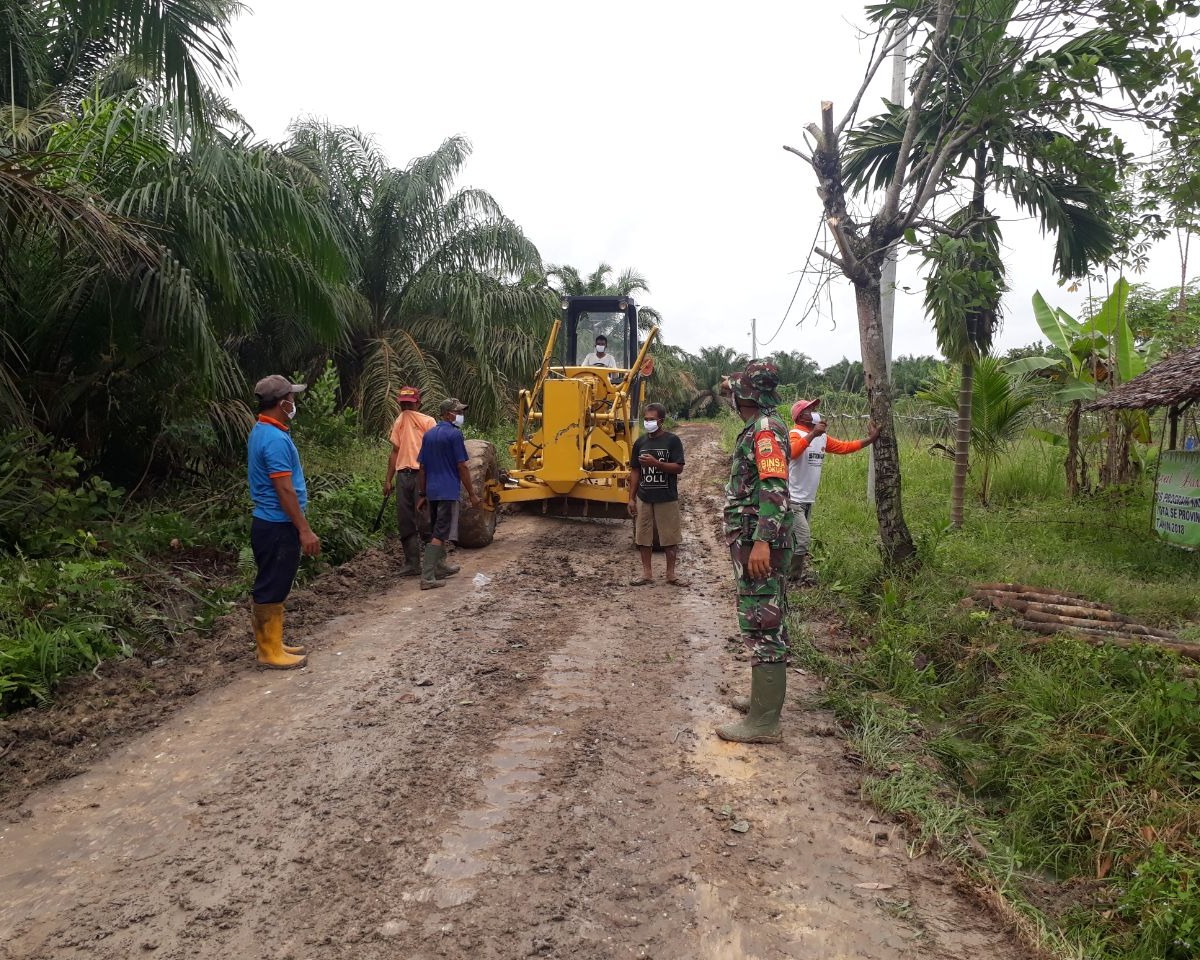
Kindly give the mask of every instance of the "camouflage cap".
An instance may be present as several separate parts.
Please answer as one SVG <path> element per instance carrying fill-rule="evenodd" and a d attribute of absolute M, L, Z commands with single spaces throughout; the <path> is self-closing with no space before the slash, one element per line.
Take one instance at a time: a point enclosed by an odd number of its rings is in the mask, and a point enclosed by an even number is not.
<path fill-rule="evenodd" d="M 738 399 L 754 400 L 761 408 L 773 408 L 780 402 L 776 389 L 779 383 L 778 367 L 767 361 L 751 361 L 742 372 L 729 378 L 730 387 L 734 397 Z"/>

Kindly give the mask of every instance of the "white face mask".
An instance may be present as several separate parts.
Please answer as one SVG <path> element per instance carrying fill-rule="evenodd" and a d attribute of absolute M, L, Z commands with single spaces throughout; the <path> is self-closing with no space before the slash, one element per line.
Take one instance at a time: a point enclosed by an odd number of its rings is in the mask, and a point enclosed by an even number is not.
<path fill-rule="evenodd" d="M 649 433 L 653 433 L 657 431 L 659 427 L 659 422 L 656 420 L 645 419 L 643 423 L 645 430 Z"/>
<path fill-rule="evenodd" d="M 456 414 L 454 422 L 455 426 L 461 428 L 464 423 L 465 419 L 464 414 L 460 413 Z"/>
<path fill-rule="evenodd" d="M 602 356 L 606 351 L 606 346 L 598 344 L 595 347 L 595 352 L 598 356 Z"/>
<path fill-rule="evenodd" d="M 812 419 L 812 423 L 815 425 L 822 422 L 821 414 L 814 412 L 811 415 Z"/>
<path fill-rule="evenodd" d="M 294 400 L 290 400 L 290 409 L 285 409 L 285 414 L 289 420 L 293 420 L 296 415 L 298 408 L 296 403 Z"/>

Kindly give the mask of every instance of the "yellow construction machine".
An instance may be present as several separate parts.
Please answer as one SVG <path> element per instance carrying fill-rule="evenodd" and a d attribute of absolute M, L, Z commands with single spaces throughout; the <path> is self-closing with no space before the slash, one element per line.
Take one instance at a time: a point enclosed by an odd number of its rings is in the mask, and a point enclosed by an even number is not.
<path fill-rule="evenodd" d="M 499 504 L 540 505 L 542 512 L 566 516 L 627 517 L 628 479 L 633 444 L 640 432 L 640 411 L 645 398 L 645 386 L 655 367 L 648 353 L 659 331 L 653 326 L 640 342 L 636 303 L 628 296 L 574 296 L 561 299 L 562 314 L 554 323 L 532 386 L 519 392 L 515 437 L 510 449 L 514 467 L 507 472 L 497 471 L 494 448 L 485 441 L 467 441 L 473 485 L 484 503 L 483 509 L 472 509 L 465 501 L 460 512 L 459 542 L 466 546 L 484 546 L 491 542 Z M 608 342 L 607 354 L 616 362 L 613 367 L 591 362 L 597 337 L 603 335 Z"/>

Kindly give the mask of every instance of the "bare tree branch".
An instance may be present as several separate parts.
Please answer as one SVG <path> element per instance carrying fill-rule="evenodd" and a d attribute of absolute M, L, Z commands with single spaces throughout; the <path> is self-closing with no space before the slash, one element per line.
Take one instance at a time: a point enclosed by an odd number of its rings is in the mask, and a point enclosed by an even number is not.
<path fill-rule="evenodd" d="M 841 121 L 837 126 L 836 132 L 839 138 L 847 126 L 853 123 L 862 100 L 879 69 L 886 60 L 905 39 L 907 35 L 907 23 L 898 34 L 898 28 L 896 24 L 892 24 L 886 31 L 883 47 L 877 51 L 870 62 L 862 83 L 855 95 L 848 110 Z"/>
<path fill-rule="evenodd" d="M 844 263 L 841 259 L 818 246 L 812 248 L 815 253 L 835 266 L 844 273 L 846 272 L 846 267 Z"/>
<path fill-rule="evenodd" d="M 893 182 L 889 185 L 879 217 L 884 223 L 896 219 L 913 143 L 916 137 L 921 115 L 932 81 L 938 59 L 936 52 L 941 47 L 948 32 L 954 0 L 937 0 L 938 8 L 936 22 L 931 41 L 931 55 L 926 58 L 909 106 L 908 118 L 899 151 Z"/>

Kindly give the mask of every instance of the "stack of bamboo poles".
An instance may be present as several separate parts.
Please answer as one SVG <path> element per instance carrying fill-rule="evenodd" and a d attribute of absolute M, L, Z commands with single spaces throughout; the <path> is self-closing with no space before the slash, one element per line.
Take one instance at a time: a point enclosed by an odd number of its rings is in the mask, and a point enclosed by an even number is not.
<path fill-rule="evenodd" d="M 1129 646 L 1137 644 L 1156 645 L 1173 651 L 1188 659 L 1200 661 L 1200 644 L 1182 642 L 1172 633 L 1138 623 L 1132 618 L 1113 611 L 1109 605 L 1028 585 L 1005 583 L 983 583 L 974 588 L 973 599 L 994 609 L 1014 613 L 1014 625 L 1024 630 L 1045 635 L 1063 634 L 1095 645 L 1106 644 Z"/>

